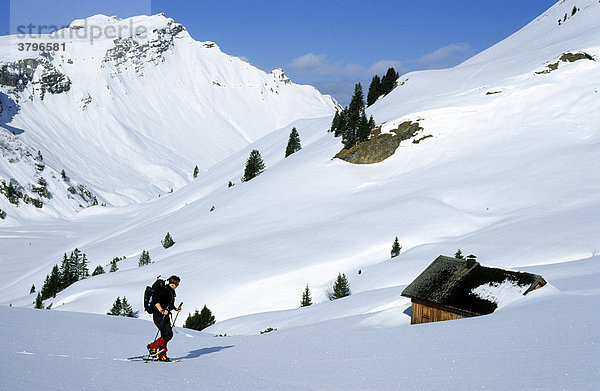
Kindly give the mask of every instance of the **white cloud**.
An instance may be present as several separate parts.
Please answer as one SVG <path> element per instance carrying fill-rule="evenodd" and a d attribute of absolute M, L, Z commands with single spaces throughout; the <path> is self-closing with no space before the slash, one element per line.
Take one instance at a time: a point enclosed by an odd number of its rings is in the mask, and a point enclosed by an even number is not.
<path fill-rule="evenodd" d="M 326 54 L 319 54 L 309 53 L 293 59 L 288 66 L 298 72 L 306 73 L 322 77 L 353 77 L 358 79 L 369 78 L 377 74 L 384 74 L 389 67 L 394 67 L 397 71 L 401 71 L 401 64 L 399 61 L 385 60 L 381 60 L 367 67 L 359 64 L 351 63 L 345 63 L 341 61 L 333 61 L 328 58 Z"/>
<path fill-rule="evenodd" d="M 302 56 L 296 58 L 291 61 L 290 66 L 296 68 L 314 68 L 319 66 L 325 62 L 326 58 L 326 54 L 318 54 L 309 53 Z"/>
<path fill-rule="evenodd" d="M 463 43 L 455 43 L 443 47 L 421 57 L 416 61 L 430 69 L 449 68 L 457 65 L 464 61 L 473 55 L 474 51 L 469 44 Z"/>

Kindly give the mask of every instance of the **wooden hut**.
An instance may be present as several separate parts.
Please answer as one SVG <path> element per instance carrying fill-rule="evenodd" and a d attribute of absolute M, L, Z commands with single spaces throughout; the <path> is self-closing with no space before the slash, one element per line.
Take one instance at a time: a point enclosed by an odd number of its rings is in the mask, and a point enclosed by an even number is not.
<path fill-rule="evenodd" d="M 402 296 L 409 297 L 412 303 L 411 324 L 416 324 L 455 319 L 490 314 L 497 308 L 497 303 L 492 294 L 483 295 L 479 293 L 487 287 L 492 291 L 501 289 L 503 293 L 526 294 L 545 285 L 546 281 L 540 276 L 534 274 L 481 266 L 476 260 L 475 256 L 471 255 L 464 259 L 460 259 L 444 256 L 439 256 L 409 285 L 402 291 Z"/>

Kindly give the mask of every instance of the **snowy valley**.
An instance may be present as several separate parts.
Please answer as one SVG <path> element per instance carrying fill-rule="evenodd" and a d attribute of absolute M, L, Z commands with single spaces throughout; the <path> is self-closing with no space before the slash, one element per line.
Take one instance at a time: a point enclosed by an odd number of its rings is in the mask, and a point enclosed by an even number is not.
<path fill-rule="evenodd" d="M 406 121 L 417 121 L 422 129 L 381 163 L 358 165 L 333 158 L 343 146 L 328 130 L 338 104 L 312 87 L 294 84 L 280 69 L 267 73 L 220 51 L 214 42 L 195 42 L 180 25 L 161 15 L 120 20 L 102 15 L 71 23 L 71 30 L 91 22 L 103 25 L 138 24 L 150 32 L 142 39 L 122 38 L 89 43 L 73 39 L 64 53 L 41 56 L 36 71 L 19 73 L 29 81 L 18 83 L 10 78 L 32 63 L 13 48 L 13 37 L 0 37 L 0 96 L 2 104 L 0 138 L 0 209 L 6 214 L 0 221 L 0 304 L 1 328 L 8 341 L 0 348 L 1 390 L 104 389 L 117 386 L 132 389 L 356 390 L 439 389 L 558 389 L 593 390 L 600 379 L 599 297 L 600 293 L 600 26 L 600 3 L 595 0 L 562 0 L 515 34 L 454 68 L 401 74 L 398 87 L 366 110 L 386 134 Z M 548 284 L 481 317 L 410 326 L 410 300 L 400 293 L 440 254 L 452 256 L 458 250 L 476 255 L 482 264 L 541 274 Z M 156 329 L 142 308 L 142 290 L 158 276 L 180 275 L 177 301 L 185 302 L 169 352 L 182 361 L 174 364 L 127 362 L 126 357 L 142 354 Z M 118 271 L 82 279 L 43 303 L 52 310 L 33 310 L 32 284 L 39 290 L 48 272 L 76 247 L 86 254 L 91 271 L 118 258 Z M 207 304 L 218 322 L 201 332 L 181 328 L 186 316 Z M 324 292 L 339 273 L 347 274 L 352 295 L 329 302 Z M 243 183 L 244 164 L 252 150 L 259 150 L 267 168 L 255 178 Z M 140 319 L 105 316 L 117 296 L 128 298 Z M 284 159 L 286 143 L 293 126 L 298 130 L 303 149 Z M 44 206 L 8 199 L 8 183 Z M 59 72 L 58 87 L 44 87 L 44 72 Z M 312 291 L 313 306 L 298 308 L 305 285 Z M 396 236 L 403 248 L 399 256 L 390 259 L 390 249 Z M 155 374 L 157 364 L 165 374 L 149 387 L 143 380 Z M 141 251 L 148 251 L 153 263 L 138 268 Z M 160 243 L 168 231 L 176 243 L 168 249 Z M 52 197 L 43 197 L 42 183 Z"/>

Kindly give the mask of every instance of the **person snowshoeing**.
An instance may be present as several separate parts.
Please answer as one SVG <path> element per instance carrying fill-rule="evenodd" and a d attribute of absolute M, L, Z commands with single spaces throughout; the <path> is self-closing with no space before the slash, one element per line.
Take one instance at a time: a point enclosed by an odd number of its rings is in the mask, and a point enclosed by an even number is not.
<path fill-rule="evenodd" d="M 174 275 L 168 278 L 168 282 L 165 286 L 157 295 L 154 301 L 153 310 L 153 319 L 154 323 L 158 328 L 160 332 L 160 337 L 146 346 L 151 357 L 158 355 L 158 361 L 171 361 L 167 354 L 167 343 L 173 338 L 173 334 L 170 316 L 170 311 L 175 310 L 179 312 L 182 308 L 175 308 L 175 290 L 178 286 L 180 282 L 180 278 Z"/>

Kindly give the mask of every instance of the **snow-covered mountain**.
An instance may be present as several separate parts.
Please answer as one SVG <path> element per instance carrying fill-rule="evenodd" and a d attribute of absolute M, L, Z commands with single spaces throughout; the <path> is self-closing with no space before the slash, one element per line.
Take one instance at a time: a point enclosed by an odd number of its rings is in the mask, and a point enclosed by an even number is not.
<path fill-rule="evenodd" d="M 180 331 L 172 345 L 181 356 L 210 358 L 210 369 L 234 374 L 229 387 L 276 389 L 329 389 L 332 383 L 348 389 L 506 389 L 512 387 L 594 389 L 600 377 L 594 357 L 598 355 L 598 327 L 590 320 L 598 317 L 600 230 L 600 187 L 597 173 L 600 159 L 600 3 L 595 0 L 563 0 L 512 36 L 453 69 L 409 73 L 400 77 L 399 87 L 368 110 L 387 133 L 406 120 L 417 121 L 424 128 L 411 140 L 403 141 L 393 157 L 374 165 L 354 165 L 332 158 L 343 146 L 327 131 L 332 115 L 299 115 L 273 132 L 265 133 L 170 194 L 141 203 L 118 207 L 90 206 L 73 217 L 0 226 L 2 249 L 0 256 L 0 303 L 29 308 L 36 295 L 28 293 L 32 283 L 39 289 L 46 275 L 75 246 L 88 255 L 91 269 L 122 256 L 118 271 L 81 280 L 44 303 L 54 310 L 106 313 L 117 296 L 126 296 L 135 309 L 141 309 L 143 288 L 158 275 L 179 274 L 178 301 L 184 301 L 184 315 L 207 304 L 219 322 L 206 331 L 231 336 L 221 339 Z M 485 317 L 409 327 L 408 300 L 399 294 L 439 254 L 452 255 L 457 249 L 476 254 L 482 264 L 520 269 L 543 275 L 549 285 Z M 325 300 L 324 289 L 341 271 L 348 276 L 353 296 L 332 302 Z M 239 182 L 250 150 L 260 150 L 267 170 L 247 183 Z M 97 359 L 118 373 L 112 358 L 126 356 L 113 347 L 101 357 L 73 348 L 64 352 L 68 357 Z M 41 353 L 19 336 L 4 362 L 16 357 L 23 363 L 29 353 Z M 285 146 L 292 126 L 297 127 L 304 149 L 284 159 Z M 131 347 L 143 344 L 144 336 L 129 342 L 135 328 L 118 321 L 126 330 L 115 338 Z M 298 310 L 301 294 L 308 282 L 316 305 Z M 185 389 L 202 370 L 188 365 L 179 385 Z M 5 308 L 2 313 L 47 322 L 49 317 Z M 390 248 L 396 235 L 403 247 L 401 255 L 390 260 Z M 137 260 L 143 249 L 148 250 L 154 263 L 140 268 Z M 164 250 L 160 242 L 169 231 L 176 245 Z M 209 388 L 219 389 L 220 379 L 211 376 Z M 95 321 L 82 315 L 82 330 Z M 278 330 L 261 337 L 257 333 L 270 327 Z M 304 381 L 297 373 L 317 373 Z M 22 335 L 11 325 L 12 335 Z"/>
<path fill-rule="evenodd" d="M 298 119 L 328 116 L 334 112 L 336 103 L 331 97 L 321 95 L 314 87 L 293 84 L 279 68 L 268 74 L 239 59 L 225 54 L 212 42 L 198 42 L 191 38 L 183 26 L 161 15 L 135 17 L 126 19 L 97 15 L 86 19 L 74 21 L 65 29 L 37 38 L 34 42 L 51 43 L 59 50 L 49 51 L 18 50 L 19 44 L 32 42 L 30 37 L 10 36 L 0 37 L 0 92 L 3 130 L 17 134 L 20 141 L 41 152 L 47 164 L 59 172 L 64 169 L 68 176 L 85 183 L 102 204 L 120 205 L 147 200 L 181 187 L 190 181 L 195 165 L 202 172 L 261 137 Z M 0 172 L 0 177 L 9 179 L 26 170 L 16 165 Z M 3 204 L 0 208 L 10 209 L 9 215 L 23 216 L 23 211 Z M 47 209 L 58 209 L 59 214 L 70 213 L 49 200 Z"/>

